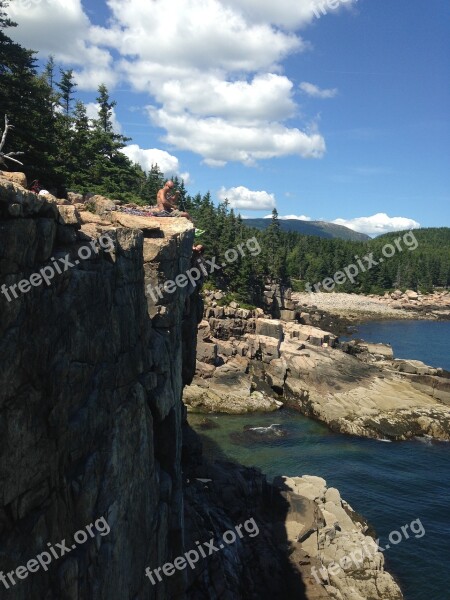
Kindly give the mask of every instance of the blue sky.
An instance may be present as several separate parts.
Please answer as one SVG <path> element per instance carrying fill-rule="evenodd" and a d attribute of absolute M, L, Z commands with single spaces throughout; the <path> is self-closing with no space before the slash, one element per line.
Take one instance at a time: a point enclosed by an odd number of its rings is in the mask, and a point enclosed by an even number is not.
<path fill-rule="evenodd" d="M 227 197 L 244 216 L 266 216 L 275 205 L 280 215 L 334 221 L 371 234 L 417 226 L 450 226 L 449 16 L 450 7 L 447 0 L 346 0 L 335 10 L 323 3 L 327 14 L 317 18 L 313 11 L 323 0 L 178 0 L 108 0 L 13 0 L 9 11 L 20 26 L 9 34 L 29 47 L 39 50 L 42 58 L 53 52 L 59 65 L 76 69 L 80 96 L 95 115 L 95 88 L 104 81 L 116 102 L 117 127 L 132 140 L 126 153 L 146 167 L 156 160 L 168 174 L 185 174 L 190 193 L 211 191 L 214 200 Z"/>

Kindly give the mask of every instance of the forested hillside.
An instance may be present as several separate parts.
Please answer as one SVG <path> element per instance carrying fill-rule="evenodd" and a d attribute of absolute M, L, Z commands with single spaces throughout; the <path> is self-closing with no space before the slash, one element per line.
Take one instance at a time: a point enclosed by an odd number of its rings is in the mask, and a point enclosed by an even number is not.
<path fill-rule="evenodd" d="M 361 260 L 365 266 L 372 265 L 364 272 L 360 272 L 354 284 L 350 282 L 335 287 L 336 291 L 363 293 L 383 293 L 387 290 L 398 288 L 405 289 L 410 288 L 430 292 L 434 286 L 445 287 L 450 286 L 450 228 L 434 228 L 387 234 L 366 242 L 359 242 L 302 235 L 294 232 L 282 232 L 276 209 L 265 231 L 247 227 L 247 220 L 243 220 L 227 208 L 227 202 L 215 207 L 208 195 L 192 198 L 186 194 L 185 203 L 199 227 L 208 229 L 203 239 L 209 255 L 222 257 L 227 248 L 235 248 L 242 240 L 254 235 L 258 240 L 262 250 L 259 256 L 252 258 L 240 258 L 231 265 L 227 265 L 226 272 L 212 276 L 221 286 L 235 292 L 243 299 L 258 304 L 264 280 L 268 277 L 289 283 L 297 290 L 302 290 L 308 282 L 312 285 Z M 387 243 L 394 247 L 394 254 L 387 259 L 381 251 Z M 372 254 L 377 264 L 363 258 Z M 399 240 L 400 251 L 394 240 Z M 402 241 L 406 233 L 408 242 Z"/>
<path fill-rule="evenodd" d="M 368 235 L 354 231 L 344 226 L 322 221 L 305 221 L 297 219 L 281 219 L 280 224 L 282 230 L 296 232 L 305 235 L 312 235 L 329 239 L 337 238 L 346 240 L 359 241 L 366 241 L 370 239 Z M 247 226 L 254 227 L 258 229 L 264 229 L 269 225 L 270 221 L 265 218 L 260 218 L 254 219 L 246 219 Z"/>
<path fill-rule="evenodd" d="M 0 120 L 6 113 L 14 128 L 8 135 L 4 152 L 22 151 L 23 169 L 30 182 L 37 178 L 43 186 L 62 195 L 68 190 L 98 193 L 126 202 L 154 204 L 157 191 L 166 179 L 156 164 L 146 174 L 139 165 L 131 162 L 121 151 L 129 139 L 113 131 L 112 110 L 115 105 L 106 87 L 99 82 L 97 101 L 99 110 L 97 119 L 88 119 L 85 105 L 76 98 L 76 86 L 72 70 L 61 70 L 50 57 L 42 72 L 38 72 L 35 53 L 16 44 L 7 35 L 8 29 L 15 26 L 5 15 L 6 1 L 0 0 Z M 303 289 L 305 284 L 319 282 L 371 252 L 378 257 L 384 244 L 391 243 L 401 234 L 391 234 L 368 241 L 355 241 L 307 236 L 291 231 L 284 231 L 275 210 L 265 230 L 253 229 L 230 209 L 227 202 L 215 205 L 209 193 L 190 196 L 183 183 L 175 178 L 176 187 L 181 192 L 181 206 L 192 214 L 197 227 L 207 230 L 202 239 L 208 256 L 222 258 L 226 250 L 234 248 L 250 237 L 257 236 L 262 252 L 257 256 L 238 256 L 237 260 L 210 276 L 213 283 L 234 294 L 242 301 L 256 304 L 260 302 L 265 281 L 269 278 L 293 284 L 296 289 Z M 405 248 L 380 264 L 359 275 L 355 283 L 336 286 L 339 291 L 366 292 L 379 292 L 396 287 L 429 290 L 434 286 L 448 286 L 450 282 L 450 229 L 443 228 L 414 231 L 419 243 L 414 251 Z M 9 168 L 16 169 L 17 165 L 10 163 Z"/>

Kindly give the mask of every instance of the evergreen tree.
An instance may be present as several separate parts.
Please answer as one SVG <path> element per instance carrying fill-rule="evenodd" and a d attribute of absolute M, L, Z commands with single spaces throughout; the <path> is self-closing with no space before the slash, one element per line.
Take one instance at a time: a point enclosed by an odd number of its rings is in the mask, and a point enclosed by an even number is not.
<path fill-rule="evenodd" d="M 60 68 L 61 80 L 56 85 L 60 91 L 60 101 L 66 117 L 68 119 L 70 115 L 71 104 L 73 100 L 74 91 L 77 85 L 74 80 L 73 70 L 71 69 L 65 71 Z M 47 66 L 49 67 L 52 65 L 47 62 Z"/>
<path fill-rule="evenodd" d="M 98 89 L 99 96 L 97 97 L 98 109 L 98 117 L 97 124 L 100 129 L 105 133 L 113 133 L 113 124 L 112 120 L 113 112 L 114 107 L 117 105 L 116 101 L 110 101 L 109 93 L 105 85 L 101 84 Z"/>
<path fill-rule="evenodd" d="M 278 218 L 278 211 L 274 208 L 272 212 L 272 218 L 269 227 L 265 230 L 263 238 L 264 246 L 264 250 L 269 277 L 276 281 L 283 283 L 286 281 L 286 247 L 283 241 L 283 236 Z"/>
<path fill-rule="evenodd" d="M 45 66 L 44 73 L 44 75 L 50 88 L 53 90 L 54 82 L 55 63 L 53 55 L 50 55 Z"/>
<path fill-rule="evenodd" d="M 48 133 L 52 128 L 52 118 L 50 96 L 52 91 L 43 79 L 37 76 L 35 64 L 34 52 L 26 49 L 14 42 L 6 35 L 5 30 L 16 25 L 6 15 L 4 9 L 8 6 L 4 0 L 0 0 L 0 94 L 1 120 L 6 113 L 14 127 L 6 142 L 4 152 L 15 150 L 23 151 L 24 171 L 30 181 L 38 178 L 45 184 L 56 186 L 60 182 L 55 171 L 54 147 Z"/>
<path fill-rule="evenodd" d="M 144 192 L 144 197 L 148 200 L 146 204 L 156 204 L 156 197 L 159 190 L 164 186 L 165 180 L 164 175 L 157 164 L 152 164 L 150 170 L 147 174 L 143 194 Z"/>

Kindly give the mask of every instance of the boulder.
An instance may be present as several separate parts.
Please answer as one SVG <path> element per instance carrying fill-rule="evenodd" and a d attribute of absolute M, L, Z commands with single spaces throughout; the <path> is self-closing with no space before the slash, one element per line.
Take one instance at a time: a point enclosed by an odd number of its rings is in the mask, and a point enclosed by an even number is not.
<path fill-rule="evenodd" d="M 213 365 L 198 361 L 196 363 L 196 372 L 195 374 L 197 378 L 208 379 L 212 377 L 216 368 Z"/>
<path fill-rule="evenodd" d="M 0 171 L 0 177 L 2 177 L 25 188 L 27 188 L 27 179 L 24 173 L 20 172 L 16 172 Z"/>
<path fill-rule="evenodd" d="M 309 313 L 303 312 L 301 312 L 300 315 L 300 323 L 307 325 L 311 325 L 312 323 L 311 317 Z"/>
<path fill-rule="evenodd" d="M 73 192 L 69 192 L 68 191 L 67 196 L 68 201 L 72 204 L 84 204 L 84 197 L 82 194 Z"/>
<path fill-rule="evenodd" d="M 111 212 L 116 210 L 116 206 L 114 202 L 107 198 L 100 195 L 95 195 L 90 198 L 86 204 L 88 207 L 101 216 L 108 216 Z"/>
<path fill-rule="evenodd" d="M 10 216 L 19 217 L 29 217 L 38 215 L 44 217 L 57 217 L 56 206 L 56 201 L 52 202 L 46 196 L 39 196 L 33 192 L 29 191 L 19 184 L 8 180 L 0 176 L 0 210 L 5 210 Z"/>
<path fill-rule="evenodd" d="M 91 223 L 107 226 L 111 224 L 109 222 L 98 215 L 90 212 L 83 210 L 79 212 L 79 216 L 82 224 Z"/>
<path fill-rule="evenodd" d="M 295 319 L 295 311 L 293 310 L 284 309 L 280 310 L 280 319 L 284 321 L 294 321 Z"/>
<path fill-rule="evenodd" d="M 202 342 L 197 343 L 197 360 L 209 364 L 215 364 L 217 360 L 217 344 Z"/>
<path fill-rule="evenodd" d="M 429 375 L 436 375 L 437 370 L 430 367 L 421 361 L 415 360 L 406 360 L 398 359 L 394 361 L 394 366 L 399 372 L 404 373 L 410 374 Z"/>
<path fill-rule="evenodd" d="M 412 290 L 408 290 L 405 292 L 405 296 L 410 300 L 416 300 L 419 298 L 419 294 L 416 292 Z"/>
<path fill-rule="evenodd" d="M 359 344 L 359 346 L 365 349 L 368 353 L 373 355 L 384 359 L 391 360 L 394 358 L 393 348 L 388 344 L 384 344 L 380 343 L 376 344 L 374 343 L 365 343 L 363 344 Z"/>
<path fill-rule="evenodd" d="M 262 336 L 271 337 L 277 340 L 281 341 L 283 337 L 283 328 L 279 320 L 262 319 L 264 318 L 256 320 L 256 334 Z"/>
<path fill-rule="evenodd" d="M 218 352 L 221 356 L 226 357 L 230 357 L 236 354 L 236 350 L 235 350 L 232 342 L 230 341 L 225 341 L 221 341 L 217 343 Z"/>
<path fill-rule="evenodd" d="M 82 222 L 78 210 L 73 206 L 65 206 L 57 205 L 59 215 L 58 219 L 58 223 L 62 225 L 74 227 L 76 229 L 80 229 Z"/>
<path fill-rule="evenodd" d="M 276 340 L 272 337 L 257 335 L 256 338 L 257 353 L 260 353 L 261 358 L 263 362 L 269 364 L 272 360 L 280 358 L 280 346 L 281 342 L 280 340 Z"/>

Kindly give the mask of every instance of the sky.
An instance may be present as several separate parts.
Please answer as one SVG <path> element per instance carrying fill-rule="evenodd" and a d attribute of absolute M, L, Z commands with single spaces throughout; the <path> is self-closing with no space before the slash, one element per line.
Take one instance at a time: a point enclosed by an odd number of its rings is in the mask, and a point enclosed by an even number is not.
<path fill-rule="evenodd" d="M 96 89 L 104 82 L 117 103 L 114 116 L 116 129 L 132 139 L 123 151 L 146 170 L 156 162 L 167 176 L 182 175 L 191 194 L 210 192 L 216 202 L 226 199 L 244 217 L 267 217 L 275 206 L 281 217 L 331 221 L 371 235 L 417 227 L 450 226 L 450 85 L 450 5 L 444 0 L 199 0 L 12 0 L 8 11 L 19 27 L 7 30 L 9 36 L 37 52 L 42 62 L 52 53 L 59 67 L 75 69 L 78 97 L 86 103 L 91 117 L 96 115 Z"/>

